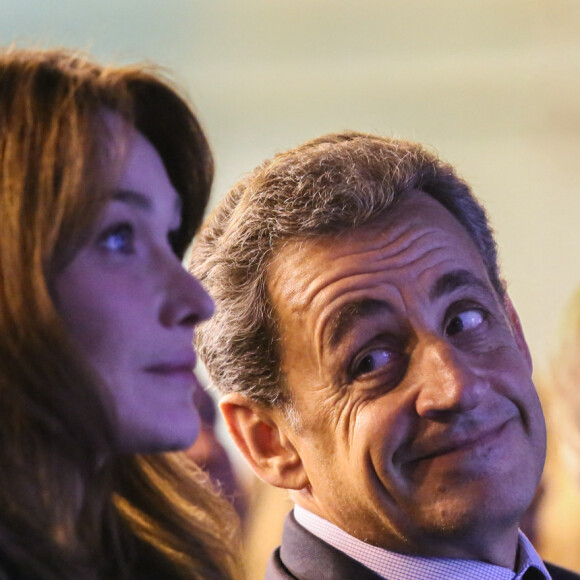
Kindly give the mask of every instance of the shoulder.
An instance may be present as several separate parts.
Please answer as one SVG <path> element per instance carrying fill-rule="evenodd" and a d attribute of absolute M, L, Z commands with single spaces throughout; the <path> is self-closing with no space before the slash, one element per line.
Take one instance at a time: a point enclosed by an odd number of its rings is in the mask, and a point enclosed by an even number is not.
<path fill-rule="evenodd" d="M 284 580 L 295 579 L 296 577 L 292 575 L 290 571 L 284 566 L 280 557 L 280 548 L 277 548 L 272 554 L 269 560 L 264 580 Z"/>
<path fill-rule="evenodd" d="M 358 580 L 380 580 L 379 576 L 361 564 L 312 534 L 297 523 L 291 511 L 285 520 L 281 546 L 275 550 L 270 559 L 265 578 L 267 580 L 286 580 L 290 579 L 315 580 L 350 580 L 354 577 Z"/>
<path fill-rule="evenodd" d="M 580 580 L 580 575 L 576 573 L 571 571 L 549 563 L 545 563 L 546 567 L 550 574 L 553 580 Z"/>

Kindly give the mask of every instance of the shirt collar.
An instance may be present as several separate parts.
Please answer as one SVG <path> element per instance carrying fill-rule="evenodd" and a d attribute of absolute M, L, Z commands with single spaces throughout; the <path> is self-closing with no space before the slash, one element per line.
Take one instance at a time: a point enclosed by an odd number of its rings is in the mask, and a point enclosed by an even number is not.
<path fill-rule="evenodd" d="M 298 523 L 311 533 L 365 566 L 384 578 L 391 580 L 429 580 L 433 578 L 445 578 L 449 580 L 462 580 L 467 577 L 476 580 L 520 580 L 524 572 L 531 566 L 535 566 L 545 576 L 546 580 L 552 580 L 541 559 L 530 542 L 523 533 L 519 531 L 517 567 L 516 571 L 484 562 L 461 559 L 441 558 L 427 558 L 396 553 L 366 543 L 352 536 L 328 521 L 295 504 L 294 515 Z"/>

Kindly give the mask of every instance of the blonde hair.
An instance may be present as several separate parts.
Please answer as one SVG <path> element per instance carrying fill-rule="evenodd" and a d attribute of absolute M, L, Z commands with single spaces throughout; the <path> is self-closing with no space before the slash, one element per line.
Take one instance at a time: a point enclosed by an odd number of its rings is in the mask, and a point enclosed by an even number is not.
<path fill-rule="evenodd" d="M 99 381 L 84 364 L 61 321 L 50 290 L 54 277 L 72 257 L 111 194 L 104 143 L 109 138 L 102 114 L 112 110 L 144 134 L 160 154 L 171 181 L 182 198 L 182 225 L 173 242 L 176 253 L 181 257 L 202 219 L 212 182 L 213 162 L 205 136 L 187 101 L 158 69 L 149 66 L 101 67 L 84 56 L 64 50 L 9 50 L 0 53 L 0 324 L 0 406 L 3 415 L 0 424 L 0 554 L 0 561 L 27 578 L 129 578 L 140 566 L 154 578 L 160 570 L 170 571 L 178 578 L 231 578 L 237 576 L 235 517 L 233 510 L 211 490 L 202 472 L 180 455 L 114 458 L 105 452 L 114 444 L 114 417 Z"/>

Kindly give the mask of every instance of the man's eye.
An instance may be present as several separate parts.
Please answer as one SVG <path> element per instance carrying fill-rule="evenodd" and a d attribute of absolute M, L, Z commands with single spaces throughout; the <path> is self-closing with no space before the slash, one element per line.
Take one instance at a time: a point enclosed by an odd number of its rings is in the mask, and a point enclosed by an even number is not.
<path fill-rule="evenodd" d="M 471 310 L 467 310 L 453 317 L 446 328 L 446 333 L 448 336 L 452 336 L 464 331 L 474 329 L 483 323 L 484 319 L 484 314 L 478 310 L 473 309 Z"/>
<path fill-rule="evenodd" d="M 388 365 L 391 360 L 393 355 L 391 351 L 383 348 L 378 348 L 368 352 L 355 362 L 353 374 L 355 378 L 375 371 Z"/>
<path fill-rule="evenodd" d="M 99 245 L 108 251 L 118 253 L 129 254 L 134 252 L 134 229 L 132 225 L 128 223 L 121 223 L 106 229 L 99 237 Z"/>

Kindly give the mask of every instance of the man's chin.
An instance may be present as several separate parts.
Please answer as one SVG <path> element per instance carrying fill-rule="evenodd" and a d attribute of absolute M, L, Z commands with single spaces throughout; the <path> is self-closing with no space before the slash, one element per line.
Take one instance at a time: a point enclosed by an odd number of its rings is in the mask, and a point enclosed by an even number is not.
<path fill-rule="evenodd" d="M 409 516 L 416 523 L 416 527 L 422 537 L 421 543 L 428 540 L 428 545 L 436 546 L 439 542 L 443 545 L 447 544 L 454 546 L 470 545 L 472 539 L 474 543 L 481 542 L 487 529 L 493 534 L 500 536 L 502 529 L 509 536 L 512 532 L 517 532 L 520 520 L 531 500 L 521 497 L 508 498 L 504 495 L 499 497 L 497 493 L 490 493 L 476 496 L 439 501 L 420 513 L 416 512 Z"/>

